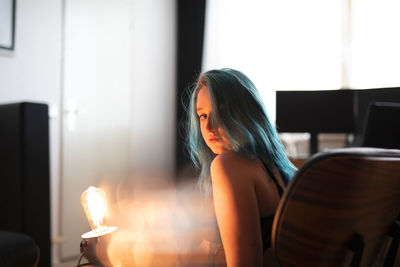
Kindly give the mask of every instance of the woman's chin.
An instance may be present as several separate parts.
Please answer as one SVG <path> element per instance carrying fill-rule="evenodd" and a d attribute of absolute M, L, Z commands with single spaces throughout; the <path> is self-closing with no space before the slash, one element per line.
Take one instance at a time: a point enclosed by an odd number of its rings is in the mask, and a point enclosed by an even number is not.
<path fill-rule="evenodd" d="M 226 151 L 229 150 L 224 147 L 214 146 L 216 147 L 210 147 L 211 151 L 215 154 L 217 155 L 221 154 Z"/>

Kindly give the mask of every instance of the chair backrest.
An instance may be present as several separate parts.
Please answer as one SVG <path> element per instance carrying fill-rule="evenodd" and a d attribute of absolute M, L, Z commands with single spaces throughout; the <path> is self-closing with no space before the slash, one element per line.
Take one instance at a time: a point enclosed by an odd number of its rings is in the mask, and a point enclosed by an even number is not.
<path fill-rule="evenodd" d="M 400 149 L 400 103 L 382 102 L 372 102 L 369 106 L 367 114 L 364 125 L 362 140 L 362 147 L 372 147 L 385 148 Z"/>
<path fill-rule="evenodd" d="M 317 154 L 299 169 L 287 188 L 276 211 L 272 233 L 272 245 L 275 255 L 282 266 L 350 266 L 355 259 L 354 255 L 359 256 L 359 266 L 372 266 L 393 223 L 398 217 L 400 213 L 400 150 L 377 149 L 367 148 L 346 148 L 328 151 Z"/>

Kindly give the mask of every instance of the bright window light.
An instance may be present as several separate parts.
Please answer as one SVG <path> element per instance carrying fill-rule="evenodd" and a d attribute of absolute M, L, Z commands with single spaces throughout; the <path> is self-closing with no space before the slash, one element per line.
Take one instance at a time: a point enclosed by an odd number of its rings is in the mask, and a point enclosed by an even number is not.
<path fill-rule="evenodd" d="M 212 0 L 207 2 L 205 40 L 203 64 L 203 71 L 215 68 L 229 67 L 241 70 L 252 79 L 259 90 L 267 109 L 271 121 L 275 121 L 275 90 L 308 90 L 337 89 L 341 87 L 343 54 L 342 49 L 342 1 L 332 0 L 321 1 L 317 0 L 282 0 L 278 1 L 268 0 Z"/>
<path fill-rule="evenodd" d="M 400 1 L 396 0 L 353 0 L 352 15 L 352 21 L 353 25 L 352 30 L 352 49 L 351 88 L 371 88 L 394 87 L 400 86 L 400 36 L 399 32 L 400 20 L 399 12 L 400 8 Z"/>
<path fill-rule="evenodd" d="M 369 88 L 396 87 L 400 86 L 400 34 L 398 34 L 400 1 L 396 0 L 326 0 L 322 1 L 316 0 L 211 0 L 207 2 L 205 40 L 203 64 L 203 71 L 215 68 L 229 67 L 241 70 L 253 80 L 265 102 L 271 121 L 275 121 L 275 90 L 318 90 L 348 88 L 358 89 Z"/>

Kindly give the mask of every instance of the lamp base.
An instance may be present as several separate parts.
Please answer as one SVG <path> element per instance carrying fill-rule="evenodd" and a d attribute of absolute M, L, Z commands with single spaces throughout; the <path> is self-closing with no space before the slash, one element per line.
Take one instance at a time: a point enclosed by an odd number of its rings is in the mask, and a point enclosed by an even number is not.
<path fill-rule="evenodd" d="M 83 257 L 84 257 L 88 260 L 91 265 L 98 267 L 105 267 L 112 266 L 109 261 L 107 254 L 107 247 L 109 243 L 110 239 L 110 233 L 114 231 L 116 228 L 115 226 L 113 230 L 106 233 L 101 233 L 103 234 L 99 236 L 85 235 L 95 231 L 91 231 L 83 235 L 82 236 L 82 240 L 80 244 L 80 251 Z"/>
<path fill-rule="evenodd" d="M 86 239 L 88 239 L 102 236 L 111 233 L 117 229 L 117 227 L 113 226 L 103 226 L 88 232 L 81 235 L 81 238 Z"/>

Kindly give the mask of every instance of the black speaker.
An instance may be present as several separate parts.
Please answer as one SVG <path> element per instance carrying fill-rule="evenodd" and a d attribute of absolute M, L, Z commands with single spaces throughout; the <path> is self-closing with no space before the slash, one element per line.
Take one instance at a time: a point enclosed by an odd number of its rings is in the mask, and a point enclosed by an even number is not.
<path fill-rule="evenodd" d="M 24 103 L 6 104 L 0 105 L 0 217 L 0 229 L 24 233 L 32 237 L 40 249 L 40 259 L 39 266 L 51 266 L 50 218 L 50 181 L 49 158 L 49 125 L 48 106 L 44 104 L 22 102 Z"/>

